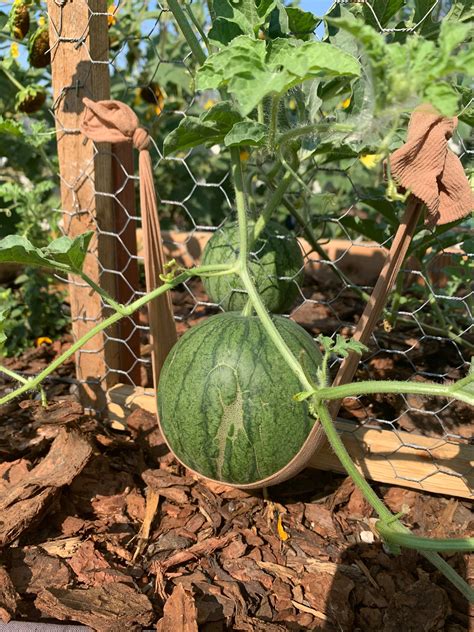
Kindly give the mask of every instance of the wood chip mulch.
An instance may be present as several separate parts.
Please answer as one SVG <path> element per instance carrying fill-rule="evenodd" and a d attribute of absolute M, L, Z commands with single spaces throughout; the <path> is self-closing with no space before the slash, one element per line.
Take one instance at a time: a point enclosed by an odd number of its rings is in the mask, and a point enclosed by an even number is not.
<path fill-rule="evenodd" d="M 3 413 L 0 428 L 0 450 L 6 457 L 0 467 L 0 619 L 42 622 L 78 622 L 100 632 L 150 629 L 179 632 L 323 630 L 328 631 L 435 631 L 461 632 L 469 629 L 469 610 L 462 596 L 419 555 L 409 551 L 397 556 L 390 555 L 375 535 L 373 511 L 348 478 L 309 469 L 291 481 L 270 489 L 265 497 L 202 481 L 183 470 L 169 454 L 152 415 L 138 409 L 128 418 L 128 432 L 112 431 L 106 423 L 87 416 L 66 391 L 43 410 L 38 402 L 28 401 Z M 393 512 L 406 511 L 406 521 L 416 532 L 439 537 L 462 536 L 473 532 L 469 503 L 394 487 L 375 486 Z M 474 571 L 466 555 L 447 555 L 448 561 L 467 579 Z"/>

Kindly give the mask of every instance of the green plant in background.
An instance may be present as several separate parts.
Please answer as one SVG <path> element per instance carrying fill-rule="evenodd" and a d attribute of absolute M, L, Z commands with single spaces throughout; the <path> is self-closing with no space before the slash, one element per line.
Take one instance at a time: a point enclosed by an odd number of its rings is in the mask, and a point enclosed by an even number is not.
<path fill-rule="evenodd" d="M 127 306 L 120 305 L 89 280 L 82 269 L 90 234 L 74 240 L 62 238 L 39 250 L 23 237 L 8 237 L 0 242 L 0 261 L 14 261 L 78 275 L 98 292 L 114 313 L 87 333 L 34 379 L 18 379 L 23 385 L 0 399 L 0 405 L 37 386 L 54 370 L 96 334 L 192 276 L 207 278 L 237 275 L 248 299 L 241 316 L 229 314 L 215 316 L 211 324 L 234 318 L 244 319 L 242 345 L 235 345 L 243 354 L 247 343 L 245 322 L 258 322 L 260 347 L 278 355 L 299 387 L 292 397 L 324 430 L 335 453 L 379 516 L 378 531 L 395 553 L 400 546 L 418 549 L 471 600 L 474 592 L 435 551 L 474 550 L 473 539 L 437 540 L 416 537 L 382 504 L 349 457 L 328 414 L 327 401 L 370 393 L 412 393 L 456 399 L 474 406 L 474 371 L 451 385 L 425 382 L 369 381 L 330 387 L 327 367 L 331 353 L 343 357 L 351 350 L 362 351 L 358 344 L 340 337 L 320 339 L 324 354 L 315 371 L 307 370 L 303 345 L 289 343 L 265 308 L 249 263 L 251 250 L 290 191 L 310 193 L 309 184 L 323 164 L 336 160 L 368 161 L 367 156 L 385 157 L 403 133 L 407 114 L 418 102 L 428 98 L 445 113 L 454 106 L 453 94 L 459 94 L 458 107 L 464 94 L 456 88 L 468 61 L 461 41 L 467 32 L 455 22 L 464 12 L 461 4 L 455 21 L 451 12 L 439 28 L 425 31 L 421 21 L 414 41 L 403 37 L 387 43 L 360 15 L 360 9 L 340 9 L 329 17 L 325 42 L 315 42 L 310 35 L 316 21 L 310 13 L 287 7 L 279 0 L 214 0 L 210 5 L 212 28 L 204 39 L 210 54 L 206 55 L 193 30 L 203 20 L 175 0 L 168 3 L 194 55 L 196 87 L 205 91 L 218 90 L 221 96 L 216 103 L 193 116 L 191 112 L 163 141 L 167 155 L 217 145 L 229 149 L 238 227 L 237 254 L 226 261 L 185 270 L 174 267 L 163 277 L 163 285 Z M 231 359 L 225 357 L 219 366 L 209 367 L 201 381 L 193 384 L 205 401 L 199 405 L 210 413 L 201 430 L 220 447 L 216 462 L 222 464 L 228 450 L 238 446 L 239 467 L 242 472 L 252 441 L 241 441 L 257 431 L 251 400 Z M 176 355 L 185 346 L 187 370 L 199 369 L 200 355 L 211 363 L 218 350 L 219 339 L 205 337 L 195 349 L 191 329 L 176 346 Z M 415 19 L 418 3 L 414 13 L 394 2 L 389 10 L 381 13 L 379 20 L 397 20 L 406 25 Z M 389 226 L 395 224 L 400 208 L 388 189 L 387 202 L 375 209 Z M 446 82 L 452 93 L 432 90 L 418 68 L 425 54 L 433 66 L 431 81 Z M 269 185 L 261 205 L 249 196 L 257 166 Z M 194 430 L 183 431 L 179 439 L 192 454 Z M 366 198 L 369 209 L 376 199 L 383 199 L 384 187 L 379 183 L 379 198 Z M 263 367 L 256 352 L 251 360 L 255 370 Z M 407 81 L 396 93 L 393 87 L 404 74 Z M 304 206 L 292 211 L 297 221 L 304 216 Z M 283 444 L 287 463 L 296 455 Z M 428 242 L 414 244 L 425 255 Z M 360 55 L 368 57 L 368 67 L 357 61 Z M 385 116 L 390 125 L 379 126 L 379 116 Z M 156 86 L 150 87 L 161 108 Z M 265 415 L 277 402 L 270 399 Z M 285 110 L 293 98 L 296 109 Z M 211 430 L 217 418 L 224 422 Z M 459 54 L 455 62 L 450 61 L 454 51 Z M 342 108 L 332 107 L 336 99 Z M 288 211 L 294 207 L 287 199 Z M 228 374 L 221 376 L 222 366 Z"/>

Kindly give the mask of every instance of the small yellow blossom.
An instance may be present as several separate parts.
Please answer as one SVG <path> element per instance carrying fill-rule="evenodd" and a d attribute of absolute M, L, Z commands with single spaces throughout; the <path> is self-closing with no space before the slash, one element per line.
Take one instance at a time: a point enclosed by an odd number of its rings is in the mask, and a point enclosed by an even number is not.
<path fill-rule="evenodd" d="M 285 541 L 289 539 L 289 535 L 285 530 L 282 523 L 282 517 L 280 513 L 278 516 L 277 525 L 277 529 L 278 535 L 281 541 Z"/>
<path fill-rule="evenodd" d="M 350 106 L 351 102 L 351 97 L 349 97 L 347 98 L 340 103 L 342 104 L 340 104 L 343 109 L 347 109 Z"/>
<path fill-rule="evenodd" d="M 368 169 L 372 169 L 380 162 L 383 157 L 383 154 L 364 154 L 359 157 L 360 162 Z"/>
<path fill-rule="evenodd" d="M 108 12 L 107 10 L 108 16 L 107 15 L 108 26 L 110 27 L 116 24 L 117 20 L 116 15 L 117 7 L 114 3 L 108 7 Z"/>
<path fill-rule="evenodd" d="M 240 157 L 241 161 L 245 162 L 249 160 L 250 156 L 250 153 L 246 150 L 241 150 L 240 153 Z"/>
<path fill-rule="evenodd" d="M 46 22 L 46 18 L 44 16 L 40 16 L 38 20 L 38 25 L 41 26 L 45 26 Z"/>
<path fill-rule="evenodd" d="M 48 344 L 48 345 L 53 343 L 52 339 L 48 338 L 50 337 L 42 336 L 44 337 L 38 337 L 35 342 L 36 346 L 38 347 L 42 345 L 43 344 Z"/>
<path fill-rule="evenodd" d="M 19 47 L 17 43 L 15 42 L 13 42 L 10 47 L 10 51 L 11 57 L 13 57 L 15 59 L 19 57 Z"/>
<path fill-rule="evenodd" d="M 288 105 L 289 109 L 293 111 L 297 109 L 297 103 L 295 99 L 293 98 L 292 97 L 289 101 Z"/>
<path fill-rule="evenodd" d="M 216 103 L 216 100 L 209 98 L 204 105 L 204 109 L 207 110 L 211 109 Z"/>

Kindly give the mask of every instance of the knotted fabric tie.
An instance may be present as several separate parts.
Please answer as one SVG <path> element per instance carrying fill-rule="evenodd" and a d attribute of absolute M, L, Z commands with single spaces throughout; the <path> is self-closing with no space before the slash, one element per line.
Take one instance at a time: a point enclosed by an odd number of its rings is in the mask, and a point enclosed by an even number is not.
<path fill-rule="evenodd" d="M 131 108 L 119 101 L 107 100 L 96 102 L 84 97 L 85 113 L 81 128 L 85 136 L 96 142 L 104 142 L 113 144 L 126 142 L 131 143 L 139 152 L 140 201 L 143 237 L 145 273 L 147 292 L 151 291 L 162 284 L 160 276 L 164 271 L 165 264 L 154 184 L 152 163 L 149 151 L 150 137 L 147 131 L 139 126 L 138 118 Z M 148 304 L 149 319 L 153 350 L 153 371 L 156 385 L 163 362 L 177 338 L 170 293 L 167 292 Z"/>
<path fill-rule="evenodd" d="M 391 154 L 389 161 L 392 176 L 396 183 L 408 190 L 426 205 L 427 211 L 426 223 L 431 226 L 449 223 L 467 216 L 474 207 L 474 199 L 460 160 L 448 147 L 448 140 L 452 137 L 457 125 L 457 117 L 449 118 L 442 116 L 431 104 L 422 104 L 413 111 L 410 119 L 406 143 Z"/>

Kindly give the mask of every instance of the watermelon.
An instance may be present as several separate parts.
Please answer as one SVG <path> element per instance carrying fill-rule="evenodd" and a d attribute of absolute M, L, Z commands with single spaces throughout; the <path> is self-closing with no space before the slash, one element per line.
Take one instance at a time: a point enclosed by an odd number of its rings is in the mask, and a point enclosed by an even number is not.
<path fill-rule="evenodd" d="M 161 429 L 170 449 L 185 466 L 208 478 L 238 486 L 259 481 L 277 472 L 291 461 L 303 444 L 315 421 L 310 415 L 307 402 L 294 402 L 293 396 L 302 390 L 299 381 L 283 359 L 256 316 L 245 316 L 236 312 L 215 315 L 188 330 L 172 348 L 163 366 L 158 387 L 158 405 Z M 272 316 L 273 321 L 286 343 L 305 368 L 307 374 L 315 381 L 317 369 L 321 362 L 321 355 L 312 338 L 305 330 L 294 322 L 281 316 Z"/>
<path fill-rule="evenodd" d="M 291 307 L 298 293 L 298 285 L 303 279 L 304 260 L 297 239 L 287 229 L 275 222 L 270 221 L 255 244 L 249 258 L 249 268 L 259 293 L 268 311 L 275 313 L 285 312 Z M 226 311 L 241 311 L 247 303 L 248 296 L 237 274 L 203 278 L 205 289 L 210 299 L 221 306 Z M 237 258 L 239 250 L 239 232 L 237 222 L 228 222 L 215 232 L 205 247 L 202 260 L 203 265 L 226 263 L 232 264 Z M 254 222 L 249 222 L 249 228 L 253 230 Z"/>

